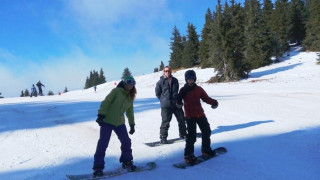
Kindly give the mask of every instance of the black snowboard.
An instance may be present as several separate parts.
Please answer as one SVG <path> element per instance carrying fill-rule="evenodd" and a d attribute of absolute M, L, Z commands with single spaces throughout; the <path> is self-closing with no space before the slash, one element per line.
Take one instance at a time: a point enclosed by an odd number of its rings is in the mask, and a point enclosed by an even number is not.
<path fill-rule="evenodd" d="M 127 170 L 120 167 L 117 169 L 108 171 L 104 171 L 104 175 L 100 177 L 94 177 L 92 173 L 87 174 L 75 175 L 66 175 L 68 179 L 73 180 L 91 180 L 106 179 L 117 176 L 123 175 L 129 173 L 137 173 L 145 171 L 149 171 L 155 169 L 156 167 L 156 163 L 154 162 L 148 162 L 148 163 L 141 165 L 137 165 L 137 169 L 136 170 L 132 172 L 128 172 Z"/>
<path fill-rule="evenodd" d="M 168 142 L 167 144 L 163 144 L 159 142 L 161 141 L 158 141 L 146 143 L 145 144 L 150 147 L 155 147 L 164 145 L 177 143 L 180 142 L 185 142 L 185 139 L 181 138 L 176 138 L 167 140 Z M 197 136 L 198 138 L 202 136 L 202 135 L 201 133 L 197 133 Z"/>
<path fill-rule="evenodd" d="M 189 164 L 185 162 L 182 162 L 173 164 L 174 167 L 182 169 L 186 169 L 188 167 L 194 166 L 211 159 L 216 157 L 227 152 L 227 149 L 224 147 L 219 147 L 213 150 L 216 152 L 216 155 L 212 157 L 208 158 L 204 158 L 201 154 L 201 156 L 197 156 L 197 163 L 192 165 Z"/>

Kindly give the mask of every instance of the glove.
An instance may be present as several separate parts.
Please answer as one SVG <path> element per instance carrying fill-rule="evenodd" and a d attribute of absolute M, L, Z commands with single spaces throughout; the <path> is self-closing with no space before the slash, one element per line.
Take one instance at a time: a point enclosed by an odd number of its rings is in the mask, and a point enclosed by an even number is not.
<path fill-rule="evenodd" d="M 131 134 L 132 135 L 135 131 L 135 127 L 134 129 L 135 124 L 130 124 L 130 129 L 129 134 Z"/>
<path fill-rule="evenodd" d="M 180 103 L 176 103 L 176 107 L 180 109 L 182 108 L 183 104 L 184 103 L 178 104 Z"/>
<path fill-rule="evenodd" d="M 100 114 L 96 115 L 98 116 L 96 120 L 96 122 L 100 125 L 98 126 L 102 126 L 104 122 L 103 120 L 105 116 Z"/>
<path fill-rule="evenodd" d="M 218 106 L 218 101 L 216 99 L 215 101 L 211 106 L 212 109 L 216 109 Z"/>

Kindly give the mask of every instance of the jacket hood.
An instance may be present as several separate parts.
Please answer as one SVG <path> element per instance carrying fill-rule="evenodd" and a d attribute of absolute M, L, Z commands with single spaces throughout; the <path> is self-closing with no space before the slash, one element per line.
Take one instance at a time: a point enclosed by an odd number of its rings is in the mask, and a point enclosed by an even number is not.
<path fill-rule="evenodd" d="M 120 81 L 117 86 L 117 88 L 124 88 L 122 89 L 126 90 L 124 81 Z"/>

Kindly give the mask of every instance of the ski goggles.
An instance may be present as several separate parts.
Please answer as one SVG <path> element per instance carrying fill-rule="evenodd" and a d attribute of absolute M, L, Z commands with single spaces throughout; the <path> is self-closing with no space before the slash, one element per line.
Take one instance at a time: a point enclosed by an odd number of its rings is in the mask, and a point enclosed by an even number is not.
<path fill-rule="evenodd" d="M 196 78 L 196 77 L 192 75 L 188 75 L 187 74 L 186 79 L 191 79 L 195 80 Z"/>
<path fill-rule="evenodd" d="M 134 80 L 128 79 L 129 80 L 124 80 L 125 83 L 130 85 L 135 86 L 136 82 Z"/>

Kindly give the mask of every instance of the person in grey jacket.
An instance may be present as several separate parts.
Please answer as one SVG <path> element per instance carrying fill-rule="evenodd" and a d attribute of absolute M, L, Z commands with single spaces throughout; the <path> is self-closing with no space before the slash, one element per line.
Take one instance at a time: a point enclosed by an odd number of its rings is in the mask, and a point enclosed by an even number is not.
<path fill-rule="evenodd" d="M 167 144 L 168 131 L 170 126 L 170 122 L 172 118 L 172 114 L 174 114 L 178 122 L 179 128 L 179 137 L 181 138 L 185 138 L 186 136 L 186 125 L 185 120 L 184 113 L 181 107 L 176 107 L 178 96 L 179 87 L 179 83 L 176 78 L 172 76 L 171 68 L 167 65 L 164 69 L 164 75 L 160 77 L 160 80 L 156 83 L 155 93 L 157 97 L 160 101 L 161 106 L 161 110 L 162 122 L 160 128 L 160 142 L 163 144 Z"/>

